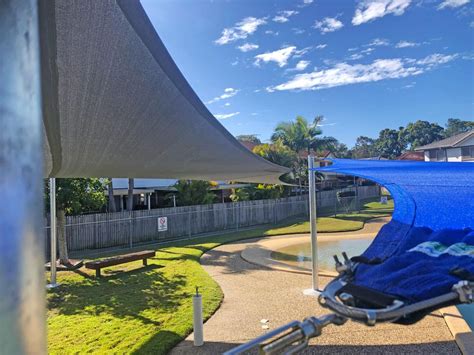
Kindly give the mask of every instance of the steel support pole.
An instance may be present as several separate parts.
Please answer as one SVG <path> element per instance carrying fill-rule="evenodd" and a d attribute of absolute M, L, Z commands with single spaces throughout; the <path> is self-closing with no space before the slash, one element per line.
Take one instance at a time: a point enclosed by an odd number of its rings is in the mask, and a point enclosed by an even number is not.
<path fill-rule="evenodd" d="M 57 257 L 57 243 L 56 204 L 56 182 L 55 178 L 49 178 L 50 194 L 50 243 L 51 241 L 50 249 L 51 253 L 50 262 L 50 284 L 47 285 L 48 288 L 53 288 L 58 286 L 57 281 L 56 273 Z"/>
<path fill-rule="evenodd" d="M 314 166 L 314 157 L 310 155 L 308 158 L 308 163 L 309 201 L 310 223 L 311 245 L 311 252 L 312 274 L 312 288 L 304 291 L 305 294 L 310 295 L 319 295 L 318 286 L 318 265 L 317 242 L 317 227 L 316 192 L 316 188 Z"/>
<path fill-rule="evenodd" d="M 43 206 L 42 199 L 43 182 L 42 177 L 42 111 L 41 102 L 38 0 L 1 0 L 0 5 L 0 190 L 0 279 L 0 354 L 46 354 L 46 315 L 44 265 L 44 227 L 42 221 Z"/>

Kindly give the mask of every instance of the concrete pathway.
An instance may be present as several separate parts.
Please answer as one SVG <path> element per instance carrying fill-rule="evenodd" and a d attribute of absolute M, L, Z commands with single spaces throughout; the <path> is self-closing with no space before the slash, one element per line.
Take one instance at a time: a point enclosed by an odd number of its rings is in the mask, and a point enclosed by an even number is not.
<path fill-rule="evenodd" d="M 311 286 L 311 279 L 309 275 L 272 270 L 266 267 L 249 263 L 243 260 L 239 254 L 258 240 L 250 240 L 221 246 L 205 254 L 201 260 L 204 268 L 219 284 L 224 293 L 223 303 L 214 315 L 204 325 L 205 346 L 195 349 L 192 344 L 193 338 L 192 334 L 173 350 L 171 354 L 218 354 L 266 332 L 262 327 L 261 319 L 269 319 L 270 330 L 293 320 L 301 320 L 310 315 L 320 316 L 329 312 L 318 305 L 316 299 L 303 295 L 302 290 Z M 305 353 L 332 354 L 379 354 L 383 353 L 424 354 L 432 353 L 445 354 L 459 354 L 460 352 L 442 316 L 437 312 L 414 325 L 410 326 L 383 324 L 371 328 L 351 321 L 341 327 L 329 326 L 324 329 L 322 336 L 313 339 Z M 321 287 L 331 279 L 327 277 L 320 277 Z"/>

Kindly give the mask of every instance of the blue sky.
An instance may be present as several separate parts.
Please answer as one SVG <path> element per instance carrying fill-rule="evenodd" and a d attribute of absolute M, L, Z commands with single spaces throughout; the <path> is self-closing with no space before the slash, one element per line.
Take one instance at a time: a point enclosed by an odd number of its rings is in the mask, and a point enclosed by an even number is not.
<path fill-rule="evenodd" d="M 351 146 L 360 134 L 375 137 L 381 129 L 398 127 L 419 119 L 437 122 L 442 125 L 451 117 L 474 121 L 474 3 L 469 0 L 295 0 L 289 1 L 249 0 L 141 0 L 143 5 L 155 28 L 186 78 L 208 108 L 232 134 L 257 134 L 263 141 L 268 140 L 278 122 L 292 120 L 298 114 L 310 119 L 317 115 L 324 115 L 326 119 L 322 127 L 325 135 L 330 135 Z"/>

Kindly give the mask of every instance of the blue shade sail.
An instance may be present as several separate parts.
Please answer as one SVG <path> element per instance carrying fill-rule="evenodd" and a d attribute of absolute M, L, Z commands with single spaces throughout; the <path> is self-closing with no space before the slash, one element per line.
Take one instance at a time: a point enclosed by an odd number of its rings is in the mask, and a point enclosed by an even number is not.
<path fill-rule="evenodd" d="M 448 292 L 459 279 L 450 272 L 454 267 L 463 269 L 474 274 L 474 163 L 465 162 L 461 163 L 354 160 L 333 159 L 333 165 L 315 170 L 356 176 L 377 182 L 389 190 L 395 202 L 395 210 L 391 221 L 381 229 L 377 236 L 363 255 L 368 258 L 381 258 L 383 262 L 377 265 L 360 265 L 356 272 L 355 283 L 403 298 L 408 302 L 414 302 L 433 297 Z"/>

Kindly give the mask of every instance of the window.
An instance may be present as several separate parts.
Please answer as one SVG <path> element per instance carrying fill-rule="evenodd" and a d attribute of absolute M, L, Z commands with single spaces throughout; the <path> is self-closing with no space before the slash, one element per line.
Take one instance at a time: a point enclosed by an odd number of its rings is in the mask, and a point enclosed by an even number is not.
<path fill-rule="evenodd" d="M 446 149 L 437 149 L 433 150 L 429 150 L 429 155 L 430 161 L 446 161 Z"/>
<path fill-rule="evenodd" d="M 462 147 L 461 150 L 462 160 L 474 160 L 474 146 L 469 146 L 465 147 Z"/>

